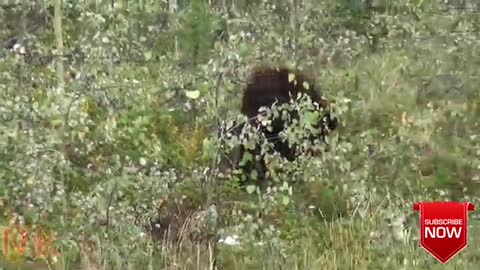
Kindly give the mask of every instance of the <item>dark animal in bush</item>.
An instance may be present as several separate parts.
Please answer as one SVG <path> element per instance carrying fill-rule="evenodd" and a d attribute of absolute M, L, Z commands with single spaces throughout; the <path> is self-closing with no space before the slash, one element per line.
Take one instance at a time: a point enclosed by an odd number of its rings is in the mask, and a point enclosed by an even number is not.
<path fill-rule="evenodd" d="M 18 42 L 17 38 L 13 37 L 15 38 L 12 38 L 5 42 L 4 47 L 6 49 L 13 49 L 16 44 L 18 44 Z"/>
<path fill-rule="evenodd" d="M 326 143 L 326 136 L 338 126 L 337 118 L 330 113 L 327 100 L 321 94 L 317 92 L 313 81 L 301 73 L 284 68 L 275 69 L 269 68 L 259 68 L 254 71 L 243 94 L 241 111 L 248 119 L 248 124 L 255 128 L 264 139 L 273 145 L 273 150 L 289 161 L 293 161 L 298 155 L 298 143 L 289 144 L 285 139 L 281 139 L 280 135 L 290 123 L 281 114 L 271 118 L 269 127 L 265 126 L 258 117 L 264 113 L 259 111 L 262 107 L 271 108 L 275 103 L 276 106 L 295 103 L 300 96 L 307 97 L 314 106 L 313 113 L 319 116 L 311 126 L 312 131 L 306 138 L 311 145 L 319 142 Z M 256 171 L 258 181 L 262 188 L 266 188 L 266 176 L 267 170 L 265 161 L 261 151 L 261 146 L 259 142 L 251 149 L 242 144 L 234 151 L 232 160 L 230 165 L 237 169 L 241 169 L 248 180 L 252 171 Z M 227 135 L 246 136 L 243 132 L 245 123 L 232 127 Z M 287 112 L 289 120 L 302 118 L 298 109 L 293 108 Z M 245 153 L 249 153 L 251 158 L 246 161 L 242 160 Z"/>

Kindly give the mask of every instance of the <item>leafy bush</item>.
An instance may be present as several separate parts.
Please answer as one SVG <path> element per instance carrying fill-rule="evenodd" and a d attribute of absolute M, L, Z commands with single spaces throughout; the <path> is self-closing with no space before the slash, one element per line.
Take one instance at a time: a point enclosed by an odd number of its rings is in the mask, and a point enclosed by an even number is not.
<path fill-rule="evenodd" d="M 0 191 L 1 225 L 42 226 L 55 234 L 57 255 L 35 261 L 47 261 L 53 267 L 69 269 L 76 264 L 102 269 L 107 267 L 124 269 L 205 268 L 215 260 L 226 268 L 318 268 L 323 269 L 436 268 L 428 254 L 421 252 L 415 239 L 417 223 L 411 210 L 412 203 L 423 200 L 468 200 L 477 205 L 480 175 L 478 67 L 479 21 L 470 12 L 479 6 L 471 3 L 461 10 L 441 1 L 400 0 L 382 6 L 383 1 L 303 1 L 300 6 L 283 8 L 274 1 L 255 1 L 215 11 L 204 1 L 179 1 L 179 10 L 172 14 L 162 2 L 119 2 L 92 6 L 65 1 L 63 24 L 65 51 L 64 59 L 66 88 L 61 92 L 57 85 L 55 41 L 49 25 L 33 30 L 28 26 L 38 24 L 38 9 L 19 6 L 0 8 L 0 22 L 8 27 L 0 30 L 0 41 L 20 34 L 21 24 L 26 23 L 25 56 L 4 48 L 0 52 Z M 329 151 L 317 157 L 303 156 L 292 162 L 268 155 L 273 187 L 261 194 L 251 187 L 241 190 L 236 180 L 243 175 L 221 171 L 219 161 L 225 150 L 242 142 L 238 140 L 223 142 L 218 138 L 218 122 L 236 120 L 242 91 L 252 67 L 260 64 L 283 65 L 311 72 L 323 92 L 333 101 L 342 126 L 331 138 Z M 445 268 L 475 269 L 478 265 L 479 244 L 471 240 L 468 248 Z M 13 254 L 1 257 L 3 263 L 24 267 L 32 254 Z M 287 134 L 287 139 L 303 144 L 307 120 Z M 228 41 L 216 42 L 215 32 L 227 17 Z M 473 236 L 476 231 L 478 216 L 472 215 Z M 168 230 L 178 241 L 162 238 Z M 276 107 L 269 113 L 280 113 Z"/>

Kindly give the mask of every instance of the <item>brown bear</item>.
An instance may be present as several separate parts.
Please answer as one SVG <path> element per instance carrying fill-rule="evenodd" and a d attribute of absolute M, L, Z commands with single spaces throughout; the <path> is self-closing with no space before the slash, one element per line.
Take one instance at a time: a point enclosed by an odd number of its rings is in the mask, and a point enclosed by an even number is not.
<path fill-rule="evenodd" d="M 307 98 L 314 105 L 310 111 L 314 112 L 317 117 L 315 121 L 311 126 L 312 133 L 305 138 L 312 144 L 320 142 L 326 143 L 326 136 L 333 130 L 337 128 L 338 119 L 331 114 L 327 100 L 315 89 L 315 82 L 300 72 L 290 70 L 286 68 L 257 68 L 253 72 L 243 93 L 241 109 L 241 113 L 248 118 L 247 123 L 257 131 L 260 137 L 273 145 L 272 150 L 278 153 L 289 161 L 293 161 L 298 155 L 298 143 L 289 143 L 286 139 L 282 139 L 280 135 L 292 120 L 297 120 L 301 118 L 298 109 L 288 109 L 287 116 L 276 114 L 270 118 L 269 124 L 265 125 L 266 110 L 260 108 L 270 108 L 274 105 L 278 106 L 291 104 L 297 102 L 300 97 Z M 266 166 L 259 142 L 252 147 L 241 144 L 233 152 L 230 165 L 237 169 L 241 169 L 247 180 L 253 180 L 252 174 L 254 170 L 257 180 L 262 188 L 266 188 Z M 246 123 L 240 123 L 227 131 L 227 137 L 232 136 L 243 138 L 248 135 L 244 132 Z M 244 159 L 245 152 L 250 154 L 248 159 Z"/>

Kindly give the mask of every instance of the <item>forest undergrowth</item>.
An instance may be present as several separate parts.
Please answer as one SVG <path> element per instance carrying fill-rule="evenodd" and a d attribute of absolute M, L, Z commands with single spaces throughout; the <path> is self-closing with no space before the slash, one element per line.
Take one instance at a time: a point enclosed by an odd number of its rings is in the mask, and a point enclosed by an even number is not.
<path fill-rule="evenodd" d="M 468 201 L 480 208 L 480 24 L 478 3 L 460 8 L 442 1 L 393 0 L 389 5 L 368 6 L 347 1 L 298 1 L 296 8 L 277 1 L 234 1 L 237 5 L 225 6 L 196 0 L 181 1 L 178 11 L 159 1 L 120 1 L 112 7 L 105 3 L 94 6 L 74 1 L 63 1 L 63 15 L 44 6 L 0 6 L 0 39 L 6 44 L 14 39 L 16 46 L 0 50 L 0 199 L 2 238 L 1 269 L 213 269 L 354 269 L 477 269 L 480 265 L 480 217 L 477 210 L 469 215 L 469 246 L 446 265 L 441 264 L 419 246 L 419 214 L 413 211 L 413 203 L 424 201 Z M 284 66 L 304 71 L 313 76 L 319 89 L 329 98 L 341 125 L 330 137 L 329 151 L 314 157 L 303 156 L 292 162 L 269 156 L 268 165 L 272 173 L 271 188 L 264 194 L 253 186 L 238 187 L 239 174 L 222 171 L 219 162 L 227 147 L 252 141 L 220 141 L 218 123 L 232 124 L 239 114 L 240 98 L 250 72 L 259 65 Z M 27 233 L 26 250 L 22 250 L 22 228 Z"/>

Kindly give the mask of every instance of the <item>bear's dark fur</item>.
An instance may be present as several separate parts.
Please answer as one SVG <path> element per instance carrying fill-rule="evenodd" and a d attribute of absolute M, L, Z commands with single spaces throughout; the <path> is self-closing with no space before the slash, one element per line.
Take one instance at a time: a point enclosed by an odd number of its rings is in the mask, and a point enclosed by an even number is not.
<path fill-rule="evenodd" d="M 332 130 L 336 129 L 338 123 L 337 119 L 330 114 L 327 101 L 320 93 L 316 92 L 314 82 L 301 73 L 284 68 L 275 69 L 269 68 L 258 68 L 253 73 L 243 94 L 241 112 L 244 115 L 248 118 L 248 123 L 259 131 L 265 139 L 273 144 L 273 150 L 279 153 L 283 157 L 292 162 L 297 156 L 297 145 L 289 146 L 288 142 L 280 140 L 279 135 L 286 126 L 286 122 L 279 117 L 271 119 L 270 129 L 260 124 L 257 118 L 260 114 L 259 109 L 263 107 L 271 108 L 272 104 L 282 105 L 290 102 L 298 97 L 300 93 L 308 96 L 313 103 L 317 104 L 316 108 L 322 111 L 319 120 L 313 128 L 318 131 L 316 135 L 309 136 L 309 141 L 313 144 L 316 139 L 325 142 L 325 138 Z M 266 175 L 267 171 L 265 162 L 261 152 L 261 148 L 259 144 L 253 149 L 246 149 L 243 144 L 235 151 L 231 165 L 242 170 L 248 180 L 252 171 L 256 169 L 257 179 L 263 188 L 266 184 Z M 232 135 L 241 136 L 244 125 L 239 125 L 231 130 Z M 240 164 L 243 156 L 247 151 L 253 156 L 253 160 Z M 300 118 L 297 111 L 289 111 L 291 120 Z"/>

